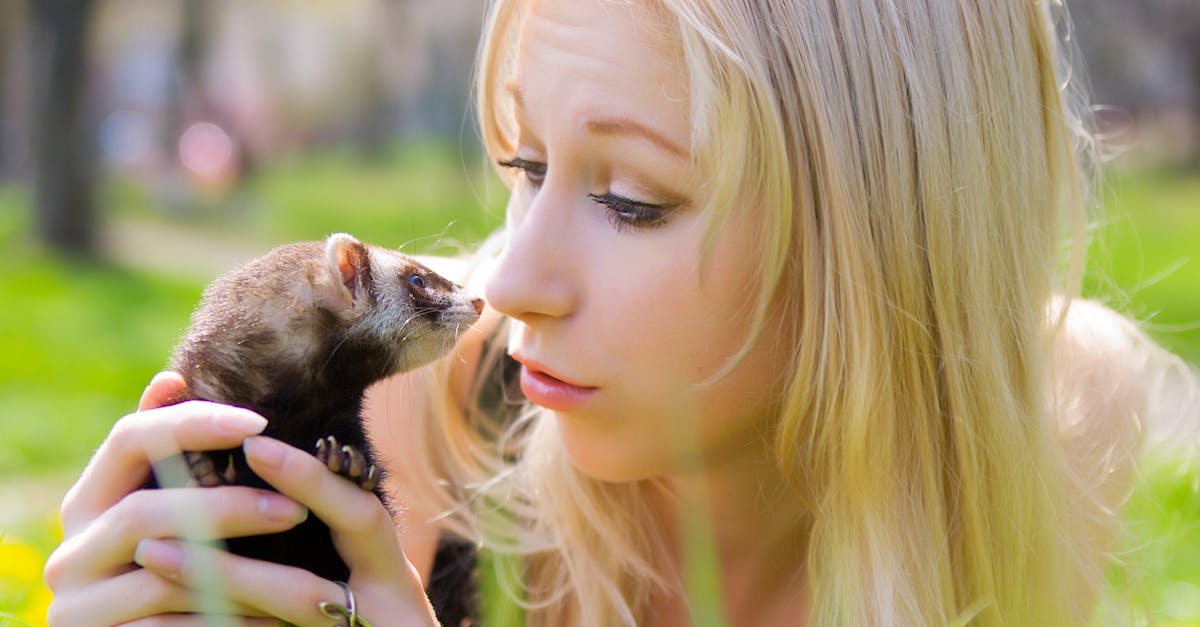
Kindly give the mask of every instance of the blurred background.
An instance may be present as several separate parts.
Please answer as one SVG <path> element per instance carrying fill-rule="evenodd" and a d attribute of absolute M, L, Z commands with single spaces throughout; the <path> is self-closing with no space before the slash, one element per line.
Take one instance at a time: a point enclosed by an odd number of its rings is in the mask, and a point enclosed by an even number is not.
<path fill-rule="evenodd" d="M 483 5 L 475 0 L 257 0 L 0 0 L 0 343 L 0 624 L 42 624 L 49 594 L 39 580 L 44 558 L 59 540 L 56 504 L 115 420 L 132 409 L 149 376 L 161 369 L 206 281 L 282 242 L 348 231 L 368 241 L 409 251 L 451 254 L 468 248 L 501 223 L 505 194 L 482 155 L 470 110 L 470 73 Z M 1086 290 L 1142 321 L 1158 340 L 1194 363 L 1200 361 L 1200 3 L 1193 0 L 1077 0 L 1069 5 L 1076 28 L 1063 34 L 1081 47 L 1109 155 L 1101 191 L 1105 212 L 1096 223 Z M 1116 612 L 1139 607 L 1161 624 L 1200 624 L 1200 471 L 1195 463 L 1147 464 L 1128 512 L 1121 567 L 1113 569 L 1109 606 Z"/>

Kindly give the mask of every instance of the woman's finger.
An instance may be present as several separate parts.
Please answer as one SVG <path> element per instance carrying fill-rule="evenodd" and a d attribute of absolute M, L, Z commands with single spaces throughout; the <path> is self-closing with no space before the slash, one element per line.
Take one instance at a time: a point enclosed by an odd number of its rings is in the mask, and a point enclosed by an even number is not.
<path fill-rule="evenodd" d="M 162 615 L 131 621 L 122 625 L 122 627 L 211 627 L 214 622 L 211 616 L 192 614 L 172 614 L 170 615 Z M 287 624 L 280 620 L 272 618 L 230 617 L 223 624 L 236 625 L 240 627 L 280 627 Z"/>
<path fill-rule="evenodd" d="M 262 432 L 267 420 L 249 410 L 201 401 L 189 402 L 130 414 L 118 421 L 89 463 L 81 477 L 65 496 L 62 508 L 62 520 L 65 533 L 70 535 L 131 492 L 143 486 L 149 476 L 151 463 L 178 453 L 182 450 L 207 450 L 237 447 L 248 436 Z"/>
<path fill-rule="evenodd" d="M 214 593 L 254 612 L 273 616 L 295 625 L 329 625 L 333 620 L 321 612 L 321 603 L 346 604 L 345 591 L 341 586 L 302 569 L 243 557 L 199 545 L 170 540 L 146 540 L 138 547 L 139 562 L 146 568 L 166 579 L 180 582 L 190 587 L 212 587 Z"/>
<path fill-rule="evenodd" d="M 143 392 L 138 405 L 138 411 L 158 408 L 179 403 L 187 398 L 188 386 L 180 374 L 172 371 L 165 371 L 156 374 Z"/>
<path fill-rule="evenodd" d="M 178 585 L 144 569 L 134 569 L 124 574 L 109 578 L 75 590 L 69 595 L 59 594 L 57 590 L 48 610 L 47 620 L 50 625 L 116 625 L 140 617 L 168 611 L 174 607 L 182 607 L 187 592 Z"/>
<path fill-rule="evenodd" d="M 66 538 L 47 564 L 46 579 L 54 585 L 68 585 L 111 574 L 133 562 L 136 543 L 146 538 L 176 537 L 203 541 L 279 532 L 293 527 L 307 517 L 307 509 L 289 498 L 273 492 L 238 486 L 227 487 L 144 490 L 134 491 L 103 513 L 78 534 Z M 58 566 L 70 563 L 70 571 Z"/>
<path fill-rule="evenodd" d="M 205 600 L 187 587 L 160 575 L 151 570 L 137 568 L 118 576 L 102 580 L 74 591 L 69 595 L 55 595 L 48 610 L 47 620 L 50 625 L 114 625 L 158 615 L 198 612 L 211 610 L 228 615 L 263 616 L 263 614 L 245 606 L 218 599 Z M 155 624 L 153 620 L 142 624 Z"/>
<path fill-rule="evenodd" d="M 308 506 L 314 514 L 330 527 L 338 550 L 355 575 L 371 578 L 393 573 L 406 561 L 395 537 L 394 522 L 374 493 L 363 490 L 353 483 L 333 473 L 314 456 L 271 438 L 258 436 L 247 439 L 243 446 L 249 464 L 258 475 L 284 494 Z"/>

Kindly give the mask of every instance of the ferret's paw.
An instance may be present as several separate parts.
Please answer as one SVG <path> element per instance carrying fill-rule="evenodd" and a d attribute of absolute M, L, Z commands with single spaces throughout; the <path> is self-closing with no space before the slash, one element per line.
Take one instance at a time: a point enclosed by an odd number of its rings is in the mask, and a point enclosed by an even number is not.
<path fill-rule="evenodd" d="M 234 480 L 234 467 L 231 460 L 226 461 L 223 471 L 219 473 L 216 460 L 207 452 L 185 451 L 183 455 L 188 467 L 191 479 L 189 485 L 204 487 L 212 487 L 232 484 Z"/>
<path fill-rule="evenodd" d="M 348 445 L 340 445 L 333 436 L 328 436 L 317 441 L 315 447 L 315 455 L 320 460 L 333 472 L 357 484 L 366 491 L 374 491 L 379 482 L 379 472 L 375 465 L 368 463 L 366 457 L 358 448 Z"/>

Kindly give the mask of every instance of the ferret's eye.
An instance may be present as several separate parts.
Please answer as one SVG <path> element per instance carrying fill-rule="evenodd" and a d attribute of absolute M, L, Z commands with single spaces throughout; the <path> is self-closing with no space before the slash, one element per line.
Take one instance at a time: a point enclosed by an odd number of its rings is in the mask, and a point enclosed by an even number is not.
<path fill-rule="evenodd" d="M 419 289 L 425 289 L 426 285 L 422 277 L 418 275 L 412 275 L 409 280 L 410 284 L 415 287 Z"/>

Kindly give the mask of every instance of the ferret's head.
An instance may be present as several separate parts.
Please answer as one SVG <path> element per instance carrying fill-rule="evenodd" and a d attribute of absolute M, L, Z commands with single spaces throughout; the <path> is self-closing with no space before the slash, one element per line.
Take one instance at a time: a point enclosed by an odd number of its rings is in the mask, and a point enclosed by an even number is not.
<path fill-rule="evenodd" d="M 310 268 L 308 274 L 315 302 L 344 324 L 339 341 L 364 347 L 376 346 L 388 352 L 388 369 L 393 372 L 407 370 L 426 364 L 446 354 L 463 330 L 478 319 L 484 302 L 467 294 L 463 289 L 407 255 L 362 243 L 348 234 L 338 233 L 326 239 L 323 259 Z"/>
<path fill-rule="evenodd" d="M 484 303 L 407 255 L 364 244 L 346 234 L 334 234 L 324 241 L 287 244 L 233 271 L 210 285 L 185 337 L 176 350 L 171 366 L 186 378 L 194 397 L 254 407 L 267 398 L 333 389 L 351 393 L 393 373 L 423 365 L 447 353 L 465 328 L 477 320 Z"/>

